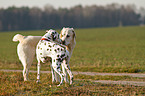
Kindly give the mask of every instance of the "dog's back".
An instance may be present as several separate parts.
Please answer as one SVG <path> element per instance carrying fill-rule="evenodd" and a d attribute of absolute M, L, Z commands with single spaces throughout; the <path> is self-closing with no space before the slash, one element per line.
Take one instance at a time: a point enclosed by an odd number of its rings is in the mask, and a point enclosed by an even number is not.
<path fill-rule="evenodd" d="M 38 43 L 42 36 L 25 36 L 23 40 L 23 44 L 24 44 L 28 45 L 32 47 L 36 47 L 37 43 Z"/>

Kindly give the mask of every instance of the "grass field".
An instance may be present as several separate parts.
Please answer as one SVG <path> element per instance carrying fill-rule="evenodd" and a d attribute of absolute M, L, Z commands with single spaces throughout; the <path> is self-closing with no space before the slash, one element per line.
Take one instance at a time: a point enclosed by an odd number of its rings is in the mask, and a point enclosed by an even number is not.
<path fill-rule="evenodd" d="M 113 73 L 119 72 L 136 73 L 140 72 L 141 73 L 145 73 L 145 27 L 134 26 L 132 27 L 127 27 L 105 28 L 81 29 L 75 29 L 76 34 L 77 36 L 76 41 L 77 43 L 75 48 L 70 62 L 70 66 L 73 71 L 79 71 L 102 72 L 115 72 Z M 68 95 L 79 96 L 84 96 L 88 95 L 89 96 L 119 96 L 117 95 L 126 96 L 145 96 L 145 86 L 122 85 L 118 84 L 108 84 L 96 83 L 92 80 L 108 80 L 119 81 L 117 80 L 126 81 L 133 81 L 144 82 L 145 78 L 125 76 L 95 76 L 83 75 L 79 74 L 74 76 L 74 82 L 72 86 L 67 85 L 69 84 L 64 84 L 60 87 L 56 87 L 56 84 L 51 84 L 51 74 L 41 74 L 41 83 L 37 84 L 36 81 L 36 73 L 30 73 L 29 75 L 30 81 L 24 83 L 22 73 L 12 72 L 0 72 L 0 95 L 5 96 L 18 96 L 22 95 L 27 96 L 37 96 L 46 95 L 53 96 L 57 95 L 62 96 Z M 13 36 L 18 33 L 25 35 L 42 35 L 46 32 L 43 30 L 36 31 L 27 31 L 5 32 L 0 32 L 0 69 L 21 69 L 23 68 L 21 63 L 18 59 L 17 53 L 16 52 L 16 48 L 18 43 L 12 41 Z M 50 64 L 42 64 L 41 70 L 45 70 L 50 71 Z M 31 67 L 31 70 L 36 70 L 37 62 L 35 59 Z M 59 32 L 61 30 L 56 30 Z"/>
<path fill-rule="evenodd" d="M 75 29 L 76 34 L 77 36 L 76 41 L 77 43 L 73 53 L 73 56 L 71 57 L 70 66 L 73 72 L 74 71 L 83 71 L 104 72 L 127 72 L 132 73 L 141 72 L 145 73 L 145 27 L 135 26 L 131 27 L 126 27 L 106 28 L 102 28 L 82 29 Z M 37 31 L 26 31 L 6 32 L 1 32 L 0 35 L 0 69 L 22 69 L 22 65 L 18 58 L 16 51 L 16 47 L 18 43 L 12 41 L 13 36 L 18 33 L 22 34 L 23 35 L 41 35 L 41 36 L 46 32 L 43 30 L 39 30 Z M 42 66 L 42 70 L 50 70 L 49 64 L 43 64 Z M 37 62 L 35 59 L 34 61 L 31 68 L 32 70 L 36 70 L 36 66 Z M 56 31 L 60 32 L 60 29 Z"/>

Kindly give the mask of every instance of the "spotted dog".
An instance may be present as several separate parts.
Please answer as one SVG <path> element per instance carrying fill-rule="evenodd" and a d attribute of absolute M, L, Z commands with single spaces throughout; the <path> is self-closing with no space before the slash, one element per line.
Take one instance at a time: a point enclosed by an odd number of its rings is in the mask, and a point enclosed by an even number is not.
<path fill-rule="evenodd" d="M 38 69 L 37 78 L 37 82 L 41 81 L 40 80 L 40 62 L 43 61 L 41 62 L 45 63 L 47 57 L 50 57 L 52 62 L 51 67 L 53 71 L 51 72 L 55 72 L 54 71 L 58 73 L 61 78 L 60 84 L 57 86 L 59 86 L 63 83 L 64 77 L 65 74 L 62 73 L 60 67 L 63 62 L 63 64 L 68 73 L 70 77 L 70 84 L 72 84 L 73 79 L 73 75 L 70 69 L 69 64 L 69 52 L 66 48 L 66 47 L 60 44 L 59 44 L 61 41 L 60 37 L 59 39 L 59 34 L 54 30 L 49 30 L 41 39 L 37 45 L 36 50 L 37 59 L 38 63 Z M 58 41 L 59 43 L 57 43 Z"/>

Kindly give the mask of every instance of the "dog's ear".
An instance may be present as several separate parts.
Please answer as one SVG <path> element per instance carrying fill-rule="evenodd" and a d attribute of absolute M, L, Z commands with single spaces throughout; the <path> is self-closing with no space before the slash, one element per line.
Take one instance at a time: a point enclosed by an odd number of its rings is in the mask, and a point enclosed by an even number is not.
<path fill-rule="evenodd" d="M 60 34 L 60 38 L 62 38 L 62 31 L 66 28 L 64 27 L 63 27 Z"/>
<path fill-rule="evenodd" d="M 73 30 L 74 35 L 73 33 L 73 38 L 76 38 L 76 35 L 74 31 Z"/>
<path fill-rule="evenodd" d="M 55 34 L 51 34 L 53 42 L 54 40 L 55 42 L 56 38 Z"/>
<path fill-rule="evenodd" d="M 62 31 L 61 29 L 60 38 L 62 38 Z"/>
<path fill-rule="evenodd" d="M 73 28 L 71 28 L 73 33 L 73 38 L 76 38 L 76 36 L 75 32 Z"/>
<path fill-rule="evenodd" d="M 48 31 L 50 30 L 46 30 L 46 34 Z"/>

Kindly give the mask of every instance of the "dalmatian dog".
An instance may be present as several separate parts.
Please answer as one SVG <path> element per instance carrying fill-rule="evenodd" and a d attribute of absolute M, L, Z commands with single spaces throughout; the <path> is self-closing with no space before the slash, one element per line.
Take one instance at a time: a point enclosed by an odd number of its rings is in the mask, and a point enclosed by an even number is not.
<path fill-rule="evenodd" d="M 62 63 L 64 67 L 67 71 L 70 77 L 70 84 L 72 84 L 73 79 L 73 75 L 70 69 L 69 65 L 69 61 L 70 57 L 69 52 L 66 48 L 66 47 L 60 44 L 59 44 L 61 41 L 60 37 L 59 39 L 59 34 L 54 30 L 49 30 L 41 39 L 37 45 L 36 50 L 37 59 L 38 63 L 38 69 L 37 78 L 37 82 L 40 82 L 40 62 L 41 62 L 45 63 L 48 57 L 50 57 L 52 62 L 51 61 L 52 65 L 51 63 L 52 74 L 55 71 L 60 76 L 61 80 L 59 85 L 57 86 L 60 86 L 63 82 L 65 76 L 64 75 L 62 71 L 61 73 L 61 65 Z M 59 43 L 57 43 L 58 41 Z"/>

